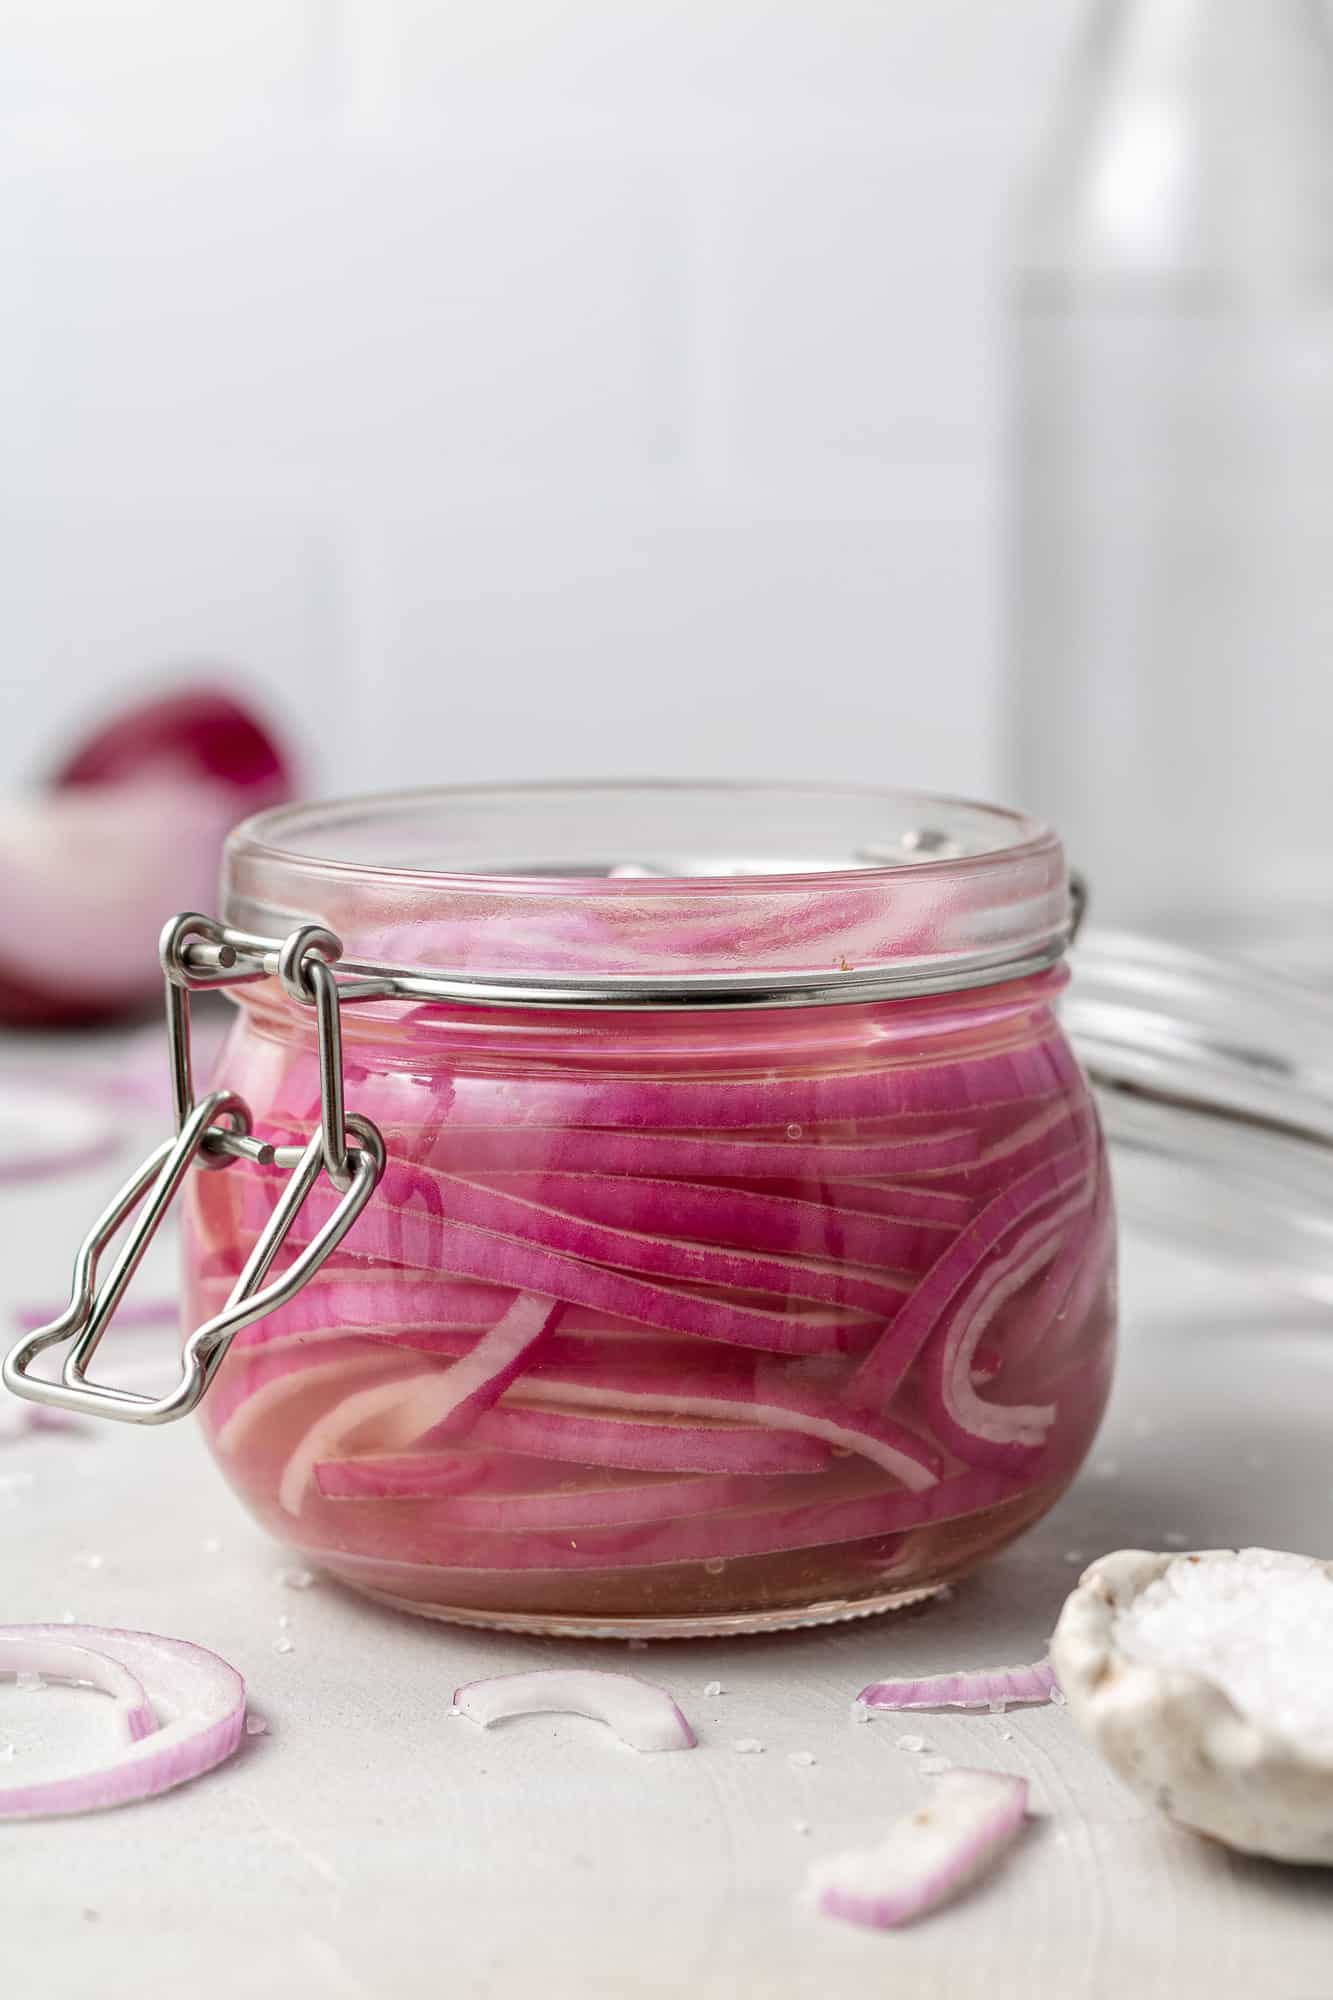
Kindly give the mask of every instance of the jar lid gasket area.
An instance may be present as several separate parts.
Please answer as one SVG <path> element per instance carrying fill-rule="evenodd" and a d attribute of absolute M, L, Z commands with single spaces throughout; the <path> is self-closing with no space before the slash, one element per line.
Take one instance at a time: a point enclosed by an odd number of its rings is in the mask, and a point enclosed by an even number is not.
<path fill-rule="evenodd" d="M 455 990 L 420 995 L 468 1000 L 484 987 L 490 1004 L 677 1005 L 795 1005 L 945 991 L 1026 975 L 1055 962 L 1066 943 L 1072 914 L 1064 858 L 1055 833 L 1021 813 L 921 793 L 813 786 L 630 783 L 456 788 L 280 809 L 243 823 L 227 844 L 222 915 L 229 928 L 270 938 L 315 922 L 342 938 L 346 962 L 453 981 Z"/>

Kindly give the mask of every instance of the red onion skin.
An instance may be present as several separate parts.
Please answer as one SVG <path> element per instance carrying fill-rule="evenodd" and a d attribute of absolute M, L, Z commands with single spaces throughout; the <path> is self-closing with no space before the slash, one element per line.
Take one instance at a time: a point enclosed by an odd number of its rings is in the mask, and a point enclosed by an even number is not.
<path fill-rule="evenodd" d="M 72 914 L 81 909 L 76 882 L 69 885 L 70 908 L 63 907 L 61 891 L 70 880 L 45 868 L 34 887 L 50 936 L 24 934 L 22 952 L 0 940 L 0 1022 L 13 1026 L 87 1027 L 135 1017 L 160 1004 L 161 980 L 152 941 L 173 910 L 209 900 L 226 825 L 291 795 L 292 771 L 288 758 L 264 724 L 224 688 L 203 683 L 130 703 L 97 728 L 58 765 L 48 784 L 53 801 L 75 792 L 85 796 L 86 839 L 96 841 L 99 820 L 109 836 L 140 838 L 135 822 L 123 823 L 150 790 L 161 801 L 153 815 L 154 836 L 164 842 L 165 864 L 135 900 L 134 882 L 128 878 L 112 918 L 121 937 L 143 940 L 127 965 L 99 959 L 85 935 L 83 952 L 69 952 L 70 930 L 83 930 Z M 19 893 L 26 865 L 21 845 L 7 861 L 11 899 Z M 173 827 L 181 840 L 178 859 L 171 862 Z"/>
<path fill-rule="evenodd" d="M 263 1520 L 349 1581 L 449 1613 L 549 1611 L 630 1623 L 646 1601 L 682 1618 L 929 1587 L 998 1546 L 1053 1502 L 1089 1445 L 1108 1386 L 1111 1240 L 1096 1114 L 1043 1005 L 1021 1017 L 965 995 L 919 1046 L 891 1008 L 829 1011 L 852 1048 L 812 1078 L 812 1024 L 802 1023 L 790 1076 L 772 1024 L 759 1073 L 673 1056 L 675 1025 L 570 1023 L 567 1055 L 555 1057 L 556 1025 L 541 1027 L 541 1059 L 510 1063 L 501 1031 L 484 1060 L 450 1056 L 437 1009 L 359 1040 L 349 1021 L 349 1099 L 389 1134 L 390 1164 L 376 1197 L 327 1272 L 288 1307 L 242 1336 L 204 1405 L 204 1422 L 228 1475 Z M 277 1177 L 250 1172 L 197 1177 L 189 1193 L 194 1302 L 215 1309 L 273 1198 Z M 318 1089 L 307 1044 L 281 1040 L 286 1017 L 267 1013 L 263 1037 L 242 1029 L 229 1064 L 263 1131 L 289 1141 L 312 1113 Z M 483 1368 L 488 1333 L 524 1293 L 563 1304 L 562 1318 L 450 1435 L 434 1417 L 451 1367 Z M 336 1198 L 320 1187 L 297 1222 L 292 1243 L 307 1241 Z M 285 1485 L 295 1513 L 276 1507 L 277 1485 L 300 1452 L 304 1471 Z"/>

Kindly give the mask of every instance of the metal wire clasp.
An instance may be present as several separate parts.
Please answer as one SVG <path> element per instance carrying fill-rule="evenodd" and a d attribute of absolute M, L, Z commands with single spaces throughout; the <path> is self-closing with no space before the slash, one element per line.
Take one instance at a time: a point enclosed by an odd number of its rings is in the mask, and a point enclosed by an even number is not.
<path fill-rule="evenodd" d="M 320 926 L 302 926 L 281 942 L 229 931 L 210 918 L 188 912 L 170 921 L 161 937 L 161 958 L 166 981 L 168 1049 L 177 1136 L 160 1144 L 122 1187 L 86 1235 L 76 1258 L 69 1304 L 60 1317 L 30 1334 L 0 1363 L 0 1378 L 13 1394 L 48 1405 L 133 1423 L 159 1424 L 187 1414 L 198 1404 L 237 1333 L 293 1298 L 347 1234 L 374 1191 L 386 1164 L 383 1138 L 371 1120 L 345 1112 L 339 1007 L 346 997 L 366 998 L 380 990 L 371 981 L 338 981 L 331 968 L 341 956 L 341 941 Z M 290 1175 L 222 1310 L 190 1334 L 184 1345 L 181 1377 L 172 1391 L 158 1398 L 88 1380 L 87 1371 L 104 1332 L 190 1168 L 226 1169 L 239 1159 L 279 1167 Z M 320 1123 L 303 1146 L 276 1146 L 253 1136 L 251 1112 L 241 1097 L 221 1089 L 195 1100 L 190 1045 L 190 992 L 276 976 L 290 995 L 315 1011 L 321 1098 Z M 277 1279 L 265 1284 L 268 1272 L 322 1170 L 342 1197 L 314 1237 Z M 69 1345 L 59 1382 L 29 1372 L 43 1350 Z M 133 1222 L 105 1278 L 98 1282 L 99 1265 L 108 1246 L 133 1215 Z"/>

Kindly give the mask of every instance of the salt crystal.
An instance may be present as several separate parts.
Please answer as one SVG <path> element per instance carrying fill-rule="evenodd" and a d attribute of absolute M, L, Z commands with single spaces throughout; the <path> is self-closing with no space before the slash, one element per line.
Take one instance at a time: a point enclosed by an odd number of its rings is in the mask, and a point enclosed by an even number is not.
<path fill-rule="evenodd" d="M 814 1754 L 807 1751 L 788 1752 L 788 1760 L 792 1765 L 804 1767 L 814 1766 L 816 1760 Z"/>
<path fill-rule="evenodd" d="M 275 1641 L 273 1650 L 281 1654 L 291 1653 L 294 1649 L 294 1643 L 290 1637 L 284 1635 Z"/>
<path fill-rule="evenodd" d="M 283 1613 L 278 1615 L 277 1622 L 280 1629 L 287 1629 L 291 1623 L 291 1619 L 289 1614 Z"/>
<path fill-rule="evenodd" d="M 78 1622 L 75 1612 L 70 1609 L 66 1609 L 61 1614 L 60 1622 L 67 1625 L 74 1624 Z"/>
<path fill-rule="evenodd" d="M 736 1740 L 733 1745 L 733 1749 L 739 1754 L 755 1754 L 762 1753 L 764 1749 L 763 1743 L 758 1739 L 750 1737 Z"/>
<path fill-rule="evenodd" d="M 640 1638 L 631 1638 L 628 1642 L 628 1650 L 638 1652 L 648 1650 L 648 1641 Z"/>
<path fill-rule="evenodd" d="M 104 1566 L 105 1558 L 101 1553 L 90 1551 L 84 1551 L 77 1554 L 74 1559 L 77 1565 L 90 1571 L 100 1570 Z"/>
<path fill-rule="evenodd" d="M 997 1699 L 992 1699 L 989 1703 L 989 1712 L 993 1714 L 1001 1715 L 1007 1712 L 1007 1702 L 1002 1698 Z"/>
<path fill-rule="evenodd" d="M 1064 1552 L 1062 1560 L 1070 1566 L 1082 1565 L 1086 1560 L 1085 1553 L 1078 1549 L 1069 1549 Z"/>
<path fill-rule="evenodd" d="M 15 1675 L 15 1686 L 17 1690 L 29 1692 L 41 1691 L 46 1688 L 47 1682 L 40 1673 L 20 1672 Z"/>
<path fill-rule="evenodd" d="M 721 1695 L 724 1691 L 720 1681 L 714 1680 L 705 1685 L 703 1692 L 705 1697 L 716 1697 Z"/>
<path fill-rule="evenodd" d="M 1325 1746 L 1333 1735 L 1326 1664 L 1333 1648 L 1333 1583 L 1321 1568 L 1260 1551 L 1248 1551 L 1230 1559 L 1175 1561 L 1116 1616 L 1113 1642 L 1127 1658 L 1139 1664 L 1178 1667 L 1201 1674 L 1218 1686 L 1248 1719 L 1294 1738 L 1317 1737 Z"/>
<path fill-rule="evenodd" d="M 1006 1741 L 1014 1741 L 1014 1732 L 1010 1730 L 1001 1731 L 1001 1740 Z"/>
<path fill-rule="evenodd" d="M 1049 1697 L 1050 1704 L 1060 1709 L 1066 1706 L 1066 1698 L 1060 1688 L 1052 1687 Z"/>
<path fill-rule="evenodd" d="M 938 1756 L 922 1758 L 920 1769 L 927 1775 L 939 1775 L 951 1769 L 948 1759 Z"/>
<path fill-rule="evenodd" d="M 703 1567 L 706 1573 L 711 1576 L 718 1576 L 723 1574 L 726 1568 L 726 1562 L 724 1558 L 717 1557 L 705 1560 Z M 571 1546 L 578 1546 L 572 1542 Z"/>
<path fill-rule="evenodd" d="M 926 1740 L 923 1736 L 915 1734 L 900 1735 L 896 1740 L 896 1747 L 905 1752 L 914 1754 L 926 1749 Z"/>
<path fill-rule="evenodd" d="M 35 1484 L 34 1475 L 30 1472 L 13 1472 L 0 1476 L 0 1494 L 10 1494 L 29 1489 Z"/>
<path fill-rule="evenodd" d="M 801 1138 L 802 1134 L 802 1128 L 800 1124 L 796 1123 L 792 1123 L 787 1125 L 786 1132 L 787 1137 L 792 1140 L 797 1140 Z"/>
<path fill-rule="evenodd" d="M 810 1831 L 810 1822 L 798 1819 L 792 1822 L 793 1831 L 800 1835 L 807 1835 Z"/>
<path fill-rule="evenodd" d="M 1189 1538 L 1184 1532 L 1172 1530 L 1165 1533 L 1164 1540 L 1168 1546 L 1179 1548 L 1185 1547 Z"/>
<path fill-rule="evenodd" d="M 203 1553 L 212 1555 L 220 1553 L 223 1545 L 221 1539 L 216 1536 L 211 1536 L 204 1539 L 201 1544 L 201 1549 Z"/>
<path fill-rule="evenodd" d="M 1094 1476 L 1106 1480 L 1113 1480 L 1119 1475 L 1119 1462 L 1113 1459 L 1106 1459 L 1094 1468 Z"/>
<path fill-rule="evenodd" d="M 854 1700 L 851 1705 L 851 1720 L 855 1723 L 869 1723 L 871 1719 L 871 1712 L 868 1705 L 858 1700 Z"/>
<path fill-rule="evenodd" d="M 247 1735 L 256 1736 L 268 1733 L 269 1726 L 264 1717 L 251 1713 L 246 1716 L 245 1727 Z"/>
<path fill-rule="evenodd" d="M 12 1742 L 0 1746 L 0 1761 L 13 1761 L 15 1754 L 15 1747 Z"/>
<path fill-rule="evenodd" d="M 305 1568 L 291 1568 L 280 1571 L 279 1580 L 285 1588 L 303 1591 L 313 1586 L 317 1580 L 314 1572 Z"/>

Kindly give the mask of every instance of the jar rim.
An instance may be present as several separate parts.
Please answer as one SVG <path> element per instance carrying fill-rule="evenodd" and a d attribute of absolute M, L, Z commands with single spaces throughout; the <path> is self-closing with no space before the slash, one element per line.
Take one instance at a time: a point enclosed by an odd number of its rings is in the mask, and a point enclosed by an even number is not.
<path fill-rule="evenodd" d="M 270 936 L 315 921 L 341 937 L 347 956 L 395 967 L 591 984 L 749 978 L 760 988 L 774 975 L 828 981 L 830 974 L 885 972 L 893 989 L 935 990 L 1025 974 L 1060 957 L 1070 926 L 1070 901 L 1063 853 L 1055 833 L 1023 812 L 923 791 L 814 783 L 656 779 L 433 787 L 275 807 L 242 822 L 229 837 L 224 864 L 223 920 L 238 930 Z"/>

